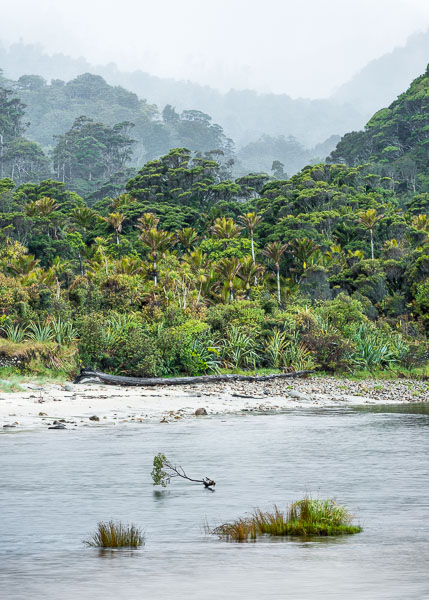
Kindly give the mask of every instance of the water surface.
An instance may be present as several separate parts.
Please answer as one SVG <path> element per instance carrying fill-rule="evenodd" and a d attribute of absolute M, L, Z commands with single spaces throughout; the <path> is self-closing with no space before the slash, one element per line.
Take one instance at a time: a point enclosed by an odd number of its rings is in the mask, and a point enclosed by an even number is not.
<path fill-rule="evenodd" d="M 291 411 L 280 415 L 252 415 L 222 418 L 205 418 L 165 424 L 154 423 L 117 426 L 99 426 L 62 431 L 5 432 L 0 435 L 0 591 L 8 600 L 189 599 L 242 599 L 345 600 L 424 600 L 429 597 L 429 476 L 429 414 L 415 404 L 408 413 L 394 408 Z M 261 541 L 245 544 L 226 543 L 205 535 L 203 527 L 206 519 L 212 526 L 257 507 L 269 508 L 274 502 L 283 507 L 307 493 L 334 497 L 349 507 L 366 529 L 356 536 L 309 541 Z M 101 552 L 83 545 L 99 521 L 114 518 L 139 525 L 146 530 L 146 546 L 141 550 Z M 153 456 L 160 451 L 184 466 L 191 476 L 209 476 L 217 481 L 216 493 L 176 479 L 165 492 L 153 488 L 150 475 Z"/>

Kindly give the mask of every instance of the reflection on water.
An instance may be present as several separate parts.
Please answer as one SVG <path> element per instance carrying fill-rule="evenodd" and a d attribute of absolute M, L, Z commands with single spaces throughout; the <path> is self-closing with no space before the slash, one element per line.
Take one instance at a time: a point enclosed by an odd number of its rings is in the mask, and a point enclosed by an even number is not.
<path fill-rule="evenodd" d="M 406 414 L 390 406 L 381 411 L 371 407 L 351 409 L 294 411 L 278 415 L 199 419 L 160 425 L 156 423 L 55 432 L 39 431 L 0 435 L 0 537 L 0 591 L 9 600 L 188 599 L 231 599 L 356 600 L 423 600 L 429 597 L 427 569 L 429 505 L 427 410 L 416 404 Z M 282 508 L 307 493 L 334 497 L 349 507 L 365 528 L 363 534 L 342 538 L 272 540 L 265 538 L 253 544 L 226 543 L 204 534 L 204 522 L 212 526 L 258 507 L 270 508 L 274 502 Z M 101 551 L 84 546 L 99 520 L 120 519 L 144 528 L 147 544 L 139 550 Z M 217 481 L 216 493 L 209 493 L 203 487 L 175 479 L 167 490 L 154 490 L 150 477 L 152 457 L 160 451 L 184 466 L 191 477 L 210 475 Z"/>
<path fill-rule="evenodd" d="M 366 412 L 381 413 L 389 413 L 412 414 L 416 414 L 429 415 L 429 402 L 418 402 L 414 403 L 408 403 L 388 405 L 372 405 L 358 406 L 354 407 L 354 410 Z M 429 396 L 429 389 L 428 394 Z"/>

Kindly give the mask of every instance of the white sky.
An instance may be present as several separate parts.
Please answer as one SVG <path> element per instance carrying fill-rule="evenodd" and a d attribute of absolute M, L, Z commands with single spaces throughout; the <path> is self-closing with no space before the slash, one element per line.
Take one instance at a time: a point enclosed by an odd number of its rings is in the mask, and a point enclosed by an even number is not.
<path fill-rule="evenodd" d="M 152 0 L 13 0 L 7 3 L 3 0 L 1 10 L 0 39 L 7 43 L 19 41 L 41 43 L 49 53 L 60 52 L 76 57 L 82 56 L 94 64 L 116 63 L 123 70 L 140 69 L 156 75 L 192 80 L 224 90 L 231 88 L 288 93 L 292 96 L 325 97 L 371 60 L 405 43 L 409 34 L 429 28 L 429 0 Z"/>

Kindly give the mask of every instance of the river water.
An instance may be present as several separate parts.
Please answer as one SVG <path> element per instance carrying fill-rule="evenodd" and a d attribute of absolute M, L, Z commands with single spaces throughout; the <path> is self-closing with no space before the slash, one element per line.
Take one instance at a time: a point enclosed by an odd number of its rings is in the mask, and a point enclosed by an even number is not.
<path fill-rule="evenodd" d="M 153 423 L 87 427 L 76 430 L 7 432 L 0 434 L 0 597 L 9 600 L 213 599 L 374 600 L 427 600 L 429 596 L 429 414 L 426 407 L 414 405 L 408 408 L 297 410 L 281 414 L 202 418 L 166 424 Z M 283 507 L 308 493 L 322 497 L 332 496 L 349 507 L 365 530 L 356 536 L 318 540 L 265 540 L 245 544 L 227 543 L 204 534 L 204 522 L 214 525 L 241 515 L 255 507 L 270 508 L 274 502 Z M 132 551 L 100 551 L 84 545 L 99 520 L 118 519 L 141 526 L 146 532 L 146 547 Z M 217 481 L 216 492 L 175 479 L 165 492 L 153 488 L 150 476 L 152 457 L 160 451 L 184 466 L 191 476 L 209 476 Z"/>

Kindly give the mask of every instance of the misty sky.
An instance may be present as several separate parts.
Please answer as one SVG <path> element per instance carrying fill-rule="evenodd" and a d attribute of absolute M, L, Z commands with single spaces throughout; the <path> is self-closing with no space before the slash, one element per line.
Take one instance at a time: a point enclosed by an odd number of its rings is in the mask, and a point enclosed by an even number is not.
<path fill-rule="evenodd" d="M 99 64 L 114 62 L 123 70 L 141 69 L 153 74 L 191 80 L 224 90 L 231 88 L 288 93 L 292 96 L 325 97 L 371 60 L 405 43 L 409 34 L 429 28 L 429 0 L 218 0 L 209 2 L 201 0 L 56 0 L 14 0 L 1 6 L 0 39 L 7 43 L 22 41 L 42 44 L 49 53 L 60 52 L 76 57 L 83 56 L 92 63 Z"/>

